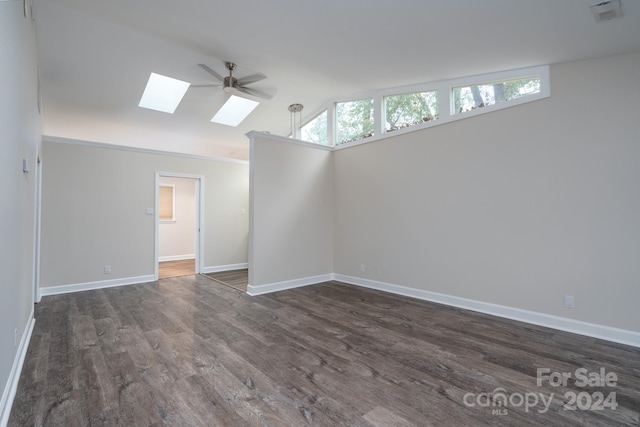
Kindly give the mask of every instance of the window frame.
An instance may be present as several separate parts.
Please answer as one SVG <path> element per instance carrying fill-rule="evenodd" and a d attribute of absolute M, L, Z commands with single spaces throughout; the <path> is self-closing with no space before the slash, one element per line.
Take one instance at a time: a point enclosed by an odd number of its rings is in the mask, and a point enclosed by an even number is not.
<path fill-rule="evenodd" d="M 176 221 L 175 212 L 176 212 L 175 207 L 175 184 L 158 184 L 158 221 L 162 223 L 171 223 Z M 163 216 L 163 210 L 162 208 L 164 203 L 171 204 L 171 217 Z M 170 188 L 170 196 L 162 191 L 163 187 L 164 189 Z M 170 197 L 170 200 L 164 200 L 165 197 Z"/>
<path fill-rule="evenodd" d="M 380 134 L 377 124 L 380 120 L 379 116 L 379 112 L 378 100 L 373 96 L 364 96 L 355 98 L 351 97 L 348 99 L 334 101 L 332 105 L 333 107 L 333 113 L 332 115 L 334 124 L 333 137 L 333 147 L 347 145 L 360 142 L 361 141 L 370 140 Z M 372 134 L 368 136 L 364 136 L 358 139 L 341 143 L 337 140 L 338 132 L 338 128 L 337 105 L 345 103 L 361 101 L 367 101 L 371 100 L 372 104 L 373 126 Z"/>
<path fill-rule="evenodd" d="M 340 149 L 371 142 L 386 138 L 445 124 L 453 121 L 465 119 L 546 98 L 550 96 L 550 65 L 538 66 L 469 76 L 453 79 L 407 85 L 375 91 L 361 92 L 338 98 L 331 99 L 315 111 L 311 118 L 303 122 L 306 125 L 325 110 L 327 111 L 327 145 L 301 141 L 315 146 L 328 147 L 332 149 Z M 482 84 L 486 82 L 504 81 L 528 77 L 539 76 L 540 80 L 540 92 L 524 96 L 514 99 L 460 113 L 454 113 L 453 91 L 454 87 Z M 384 97 L 411 93 L 436 91 L 438 99 L 438 119 L 391 131 L 386 131 L 386 123 Z M 343 102 L 348 102 L 368 98 L 373 98 L 373 105 L 374 125 L 373 136 L 354 141 L 341 144 L 336 144 L 336 104 Z"/>
<path fill-rule="evenodd" d="M 532 74 L 530 75 L 526 75 L 488 80 L 475 80 L 471 82 L 467 82 L 461 85 L 452 85 L 451 87 L 450 115 L 456 115 L 467 114 L 475 110 L 482 108 L 494 107 L 503 104 L 518 105 L 523 102 L 514 102 L 526 97 L 526 102 L 530 101 L 529 97 L 537 96 L 542 90 L 543 83 L 542 82 L 542 76 L 538 74 Z M 491 85 L 497 83 L 507 83 L 512 81 L 526 79 L 537 77 L 540 79 L 540 91 L 536 93 L 528 94 L 515 98 L 497 103 L 485 105 L 481 107 L 477 107 L 471 110 L 459 112 L 455 112 L 455 97 L 454 90 L 457 88 Z"/>
<path fill-rule="evenodd" d="M 329 112 L 328 108 L 324 108 L 319 112 L 300 126 L 300 135 L 302 141 L 322 146 L 329 146 L 329 134 L 327 128 L 327 139 L 324 143 L 309 141 L 302 138 L 302 131 L 304 127 L 308 125 L 312 122 L 320 117 L 321 115 L 326 114 L 327 127 L 328 129 L 329 116 Z M 288 135 L 291 137 L 291 134 Z"/>
<path fill-rule="evenodd" d="M 387 133 L 396 132 L 400 130 L 420 125 L 427 122 L 432 121 L 438 120 L 439 116 L 440 107 L 439 106 L 439 91 L 437 90 L 425 91 L 427 90 L 421 90 L 417 91 L 409 92 L 387 94 L 383 95 L 382 99 L 383 117 L 384 123 L 382 124 L 384 128 L 384 132 Z M 426 121 L 422 120 L 416 123 L 411 124 L 393 129 L 387 129 L 387 121 L 388 117 L 387 104 L 387 99 L 394 97 L 410 95 L 421 95 L 424 94 L 435 94 L 437 107 L 435 113 L 435 117 L 431 119 Z"/>

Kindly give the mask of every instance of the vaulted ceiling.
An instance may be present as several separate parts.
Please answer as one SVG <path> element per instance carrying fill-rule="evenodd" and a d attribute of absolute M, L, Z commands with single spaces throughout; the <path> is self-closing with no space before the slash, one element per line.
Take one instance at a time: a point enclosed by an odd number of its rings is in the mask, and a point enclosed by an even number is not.
<path fill-rule="evenodd" d="M 321 1 L 265 0 L 206 1 L 202 0 L 34 0 L 33 13 L 37 32 L 43 108 L 43 131 L 45 135 L 194 154 L 246 159 L 248 155 L 247 131 L 256 130 L 286 135 L 290 129 L 289 104 L 303 103 L 302 117 L 309 119 L 322 110 L 329 99 L 366 91 L 503 70 L 640 51 L 640 0 L 622 0 L 623 18 L 597 23 L 588 8 L 596 0 L 325 0 Z M 225 75 L 224 60 L 238 63 L 237 78 L 259 72 L 268 77 L 252 86 L 276 94 L 259 106 L 237 129 L 209 122 L 224 101 L 224 93 L 218 88 L 190 88 L 173 115 L 144 109 L 137 106 L 151 71 L 199 85 L 214 82 L 198 64 L 203 63 Z"/>

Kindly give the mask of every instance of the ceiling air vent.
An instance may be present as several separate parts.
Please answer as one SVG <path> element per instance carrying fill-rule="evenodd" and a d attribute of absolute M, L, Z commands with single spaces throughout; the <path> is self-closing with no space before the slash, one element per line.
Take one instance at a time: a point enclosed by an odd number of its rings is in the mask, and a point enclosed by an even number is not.
<path fill-rule="evenodd" d="M 621 7 L 620 0 L 610 0 L 597 3 L 590 6 L 592 12 L 597 22 L 608 20 L 615 18 L 622 17 L 623 15 Z"/>

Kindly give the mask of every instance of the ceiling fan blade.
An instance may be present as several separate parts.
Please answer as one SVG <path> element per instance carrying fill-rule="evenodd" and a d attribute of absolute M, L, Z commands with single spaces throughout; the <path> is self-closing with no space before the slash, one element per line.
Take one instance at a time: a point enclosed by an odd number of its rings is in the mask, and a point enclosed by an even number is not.
<path fill-rule="evenodd" d="M 265 99 L 270 99 L 274 96 L 261 91 L 259 91 L 254 89 L 243 87 L 239 87 L 238 89 L 239 91 L 250 95 L 253 96 Z"/>
<path fill-rule="evenodd" d="M 238 79 L 238 83 L 240 86 L 244 86 L 265 79 L 266 77 L 265 75 L 258 73 L 253 75 L 252 75 Z"/>
<path fill-rule="evenodd" d="M 197 64 L 207 72 L 222 82 L 224 82 L 224 77 L 219 74 L 215 71 L 205 64 Z"/>
<path fill-rule="evenodd" d="M 193 84 L 189 86 L 192 88 L 210 87 L 222 87 L 222 85 L 218 84 L 205 84 L 195 85 Z"/>

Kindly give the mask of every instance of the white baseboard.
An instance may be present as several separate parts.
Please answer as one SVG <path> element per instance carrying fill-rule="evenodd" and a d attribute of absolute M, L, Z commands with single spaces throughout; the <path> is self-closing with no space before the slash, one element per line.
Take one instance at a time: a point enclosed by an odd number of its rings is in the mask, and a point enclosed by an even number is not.
<path fill-rule="evenodd" d="M 7 426 L 13 403 L 17 390 L 20 376 L 25 359 L 35 323 L 34 313 L 33 308 L 29 317 L 29 321 L 22 336 L 9 376 L 0 401 L 0 426 L 5 427 Z"/>
<path fill-rule="evenodd" d="M 331 272 L 328 274 L 308 277 L 263 285 L 256 286 L 249 284 L 247 287 L 247 294 L 253 296 L 265 294 L 305 286 L 333 280 L 334 276 Z"/>
<path fill-rule="evenodd" d="M 158 259 L 159 262 L 175 261 L 186 260 L 195 259 L 195 254 L 182 254 L 184 255 L 163 256 Z"/>
<path fill-rule="evenodd" d="M 248 267 L 248 263 L 239 263 L 237 264 L 233 264 L 217 266 L 208 267 L 204 267 L 202 271 L 203 274 L 228 271 L 243 269 L 247 269 Z"/>
<path fill-rule="evenodd" d="M 402 286 L 345 275 L 333 274 L 334 280 L 355 285 L 438 303 L 519 321 L 577 334 L 619 343 L 636 347 L 640 347 L 640 332 L 610 327 L 552 315 L 515 308 L 479 301 Z"/>
<path fill-rule="evenodd" d="M 100 289 L 142 283 L 155 281 L 154 275 L 146 275 L 144 276 L 140 276 L 92 282 L 64 285 L 40 288 L 40 295 L 43 296 L 55 295 L 83 291 Z"/>

